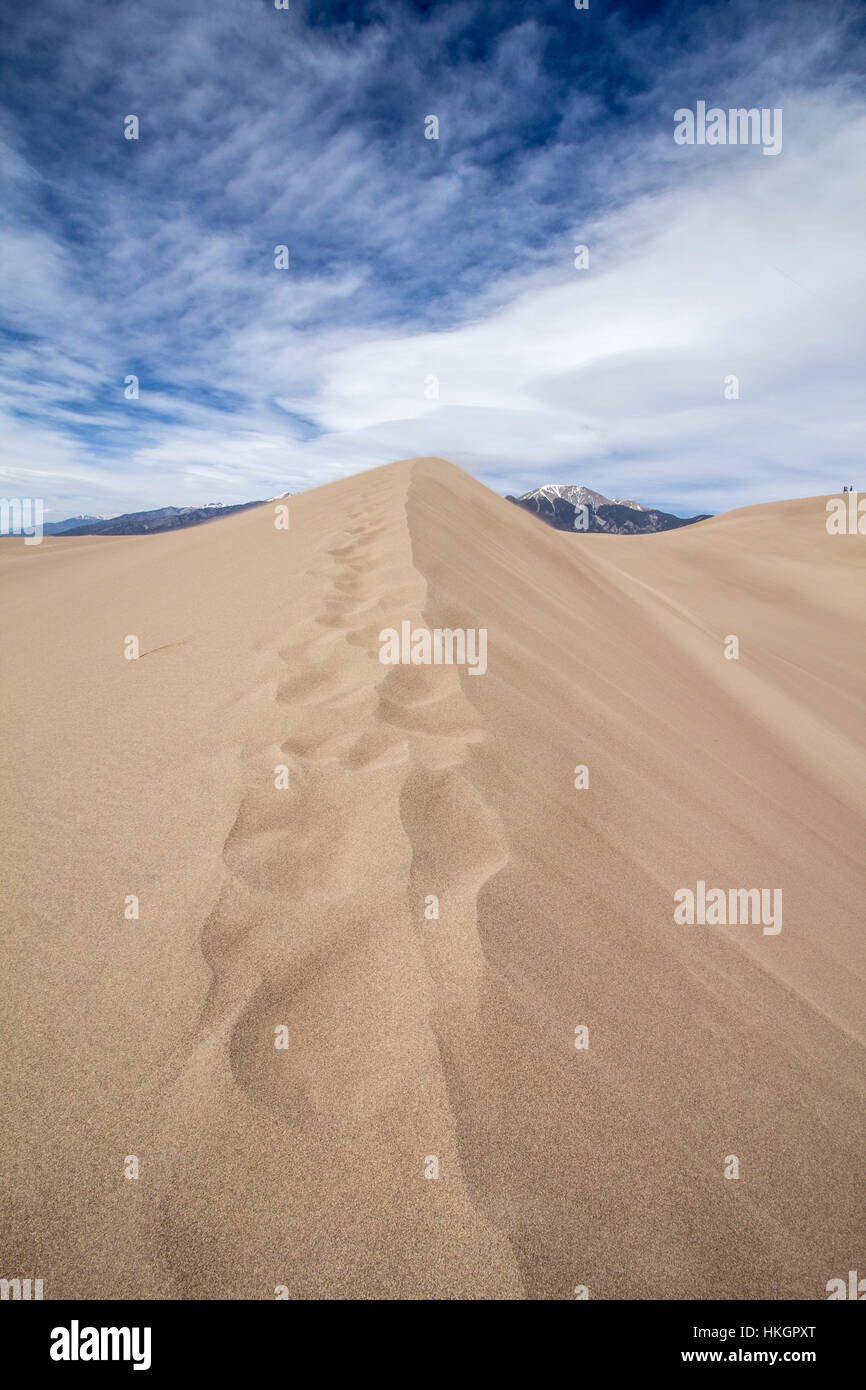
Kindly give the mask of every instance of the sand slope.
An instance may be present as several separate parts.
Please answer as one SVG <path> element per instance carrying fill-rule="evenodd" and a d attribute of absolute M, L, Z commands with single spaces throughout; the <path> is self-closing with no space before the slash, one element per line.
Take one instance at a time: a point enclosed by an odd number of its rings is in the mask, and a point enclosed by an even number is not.
<path fill-rule="evenodd" d="M 4 1275 L 44 1277 L 47 1297 L 268 1298 L 283 1284 L 293 1298 L 570 1298 L 584 1284 L 593 1298 L 824 1298 L 826 1281 L 862 1264 L 859 1118 L 863 1102 L 863 538 L 826 536 L 822 498 L 741 510 L 684 530 L 644 537 L 572 536 L 552 531 L 443 461 L 415 459 L 293 497 L 289 532 L 275 530 L 271 505 L 179 534 L 0 547 L 3 618 L 3 940 L 2 1177 Z M 378 632 L 406 618 L 414 625 L 487 628 L 489 672 L 380 665 Z M 674 925 L 673 893 L 701 879 L 711 886 L 783 889 L 784 929 Z M 123 660 L 126 635 L 140 637 L 141 659 Z M 124 920 L 125 895 L 139 895 L 140 920 Z M 724 660 L 726 635 L 740 637 L 740 660 Z M 589 789 L 573 788 L 575 765 L 589 766 Z M 740 1180 L 722 1177 L 728 1154 L 740 1159 Z M 139 1157 L 140 1179 L 124 1179 L 125 1156 Z M 589 1050 L 574 1049 L 575 1026 L 589 1027 Z M 439 921 L 424 919 L 428 894 L 439 896 Z M 288 1027 L 288 1050 L 273 1047 L 277 1025 Z M 289 788 L 274 788 L 276 766 L 289 768 Z"/>

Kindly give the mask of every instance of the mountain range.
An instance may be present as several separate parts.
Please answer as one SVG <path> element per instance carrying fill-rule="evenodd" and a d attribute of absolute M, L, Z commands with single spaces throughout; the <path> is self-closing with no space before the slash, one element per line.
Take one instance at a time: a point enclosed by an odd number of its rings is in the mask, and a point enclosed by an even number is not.
<path fill-rule="evenodd" d="M 611 499 L 584 485 L 544 485 L 517 497 L 509 495 L 506 499 L 532 512 L 556 530 L 633 534 L 666 531 L 708 519 L 709 513 L 685 518 L 653 508 L 648 508 L 632 500 Z"/>
<path fill-rule="evenodd" d="M 111 536 L 156 533 L 193 526 L 235 513 L 262 504 L 260 499 L 249 503 L 227 505 L 212 503 L 197 507 L 178 507 L 168 506 L 152 510 L 135 512 L 109 518 L 89 516 L 77 516 L 58 522 L 43 524 L 43 530 L 46 535 L 80 536 L 87 535 L 102 535 Z"/>
<path fill-rule="evenodd" d="M 666 531 L 708 519 L 708 514 L 684 518 L 629 500 L 611 499 L 585 485 L 543 485 L 518 497 L 508 495 L 507 500 L 532 512 L 549 525 L 560 530 L 633 534 Z M 104 535 L 108 536 L 156 533 L 193 526 L 262 504 L 260 500 L 241 504 L 212 503 L 197 507 L 165 507 L 108 518 L 82 515 L 44 524 L 43 530 L 46 535 Z"/>

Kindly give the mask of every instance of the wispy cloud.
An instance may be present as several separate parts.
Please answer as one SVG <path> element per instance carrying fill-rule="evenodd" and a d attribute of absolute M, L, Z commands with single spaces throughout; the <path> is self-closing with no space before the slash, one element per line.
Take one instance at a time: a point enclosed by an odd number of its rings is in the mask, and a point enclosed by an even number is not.
<path fill-rule="evenodd" d="M 50 1 L 7 19 L 3 161 L 2 489 L 46 496 L 54 514 L 273 495 L 412 454 L 443 453 L 501 490 L 521 490 L 542 481 L 578 481 L 673 508 L 710 510 L 854 482 L 862 450 L 863 211 L 854 178 L 866 144 L 866 100 L 856 76 L 863 39 L 855 6 L 794 4 L 768 17 L 757 3 L 671 7 L 645 19 L 638 4 L 582 12 L 545 2 L 526 15 L 503 3 L 320 5 L 154 3 L 141 7 Z M 672 140 L 674 110 L 702 99 L 721 106 L 782 107 L 785 148 L 772 160 L 753 147 L 678 147 Z M 139 116 L 140 140 L 123 140 L 125 115 Z M 574 244 L 590 246 L 589 269 L 573 268 Z M 274 246 L 289 246 L 290 269 L 274 269 Z M 739 377 L 739 400 L 724 399 L 724 379 Z M 140 398 L 124 399 L 127 375 L 140 378 Z M 423 136 L 428 114 L 439 118 L 439 141 Z"/>

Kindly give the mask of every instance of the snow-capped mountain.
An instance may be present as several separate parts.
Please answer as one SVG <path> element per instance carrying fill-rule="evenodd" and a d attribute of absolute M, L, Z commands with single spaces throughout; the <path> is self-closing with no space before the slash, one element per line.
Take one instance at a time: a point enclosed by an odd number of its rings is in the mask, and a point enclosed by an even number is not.
<path fill-rule="evenodd" d="M 548 524 L 560 530 L 635 534 L 664 531 L 707 519 L 708 514 L 685 518 L 644 506 L 636 501 L 609 498 L 582 484 L 543 485 L 519 497 L 508 496 L 508 500 L 533 512 Z"/>
<path fill-rule="evenodd" d="M 44 522 L 42 528 L 45 535 L 63 534 L 73 529 L 107 520 L 103 517 L 89 514 L 82 514 L 54 522 Z"/>

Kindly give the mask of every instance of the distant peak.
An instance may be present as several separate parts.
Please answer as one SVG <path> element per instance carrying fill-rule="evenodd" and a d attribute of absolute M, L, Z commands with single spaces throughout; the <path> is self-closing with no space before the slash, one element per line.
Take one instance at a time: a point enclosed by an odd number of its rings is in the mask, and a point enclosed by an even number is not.
<path fill-rule="evenodd" d="M 635 534 L 670 530 L 705 519 L 706 515 L 690 518 L 681 518 L 654 508 L 650 508 L 631 500 L 610 498 L 584 485 L 570 484 L 549 484 L 534 489 L 520 496 L 507 499 L 532 512 L 558 530 L 604 532 L 615 534 Z"/>
<path fill-rule="evenodd" d="M 517 499 L 520 503 L 530 502 L 537 497 L 543 497 L 550 501 L 557 497 L 570 503 L 575 506 L 586 506 L 619 505 L 642 511 L 648 510 L 636 501 L 608 497 L 585 485 L 569 484 L 548 484 L 527 492 Z"/>

